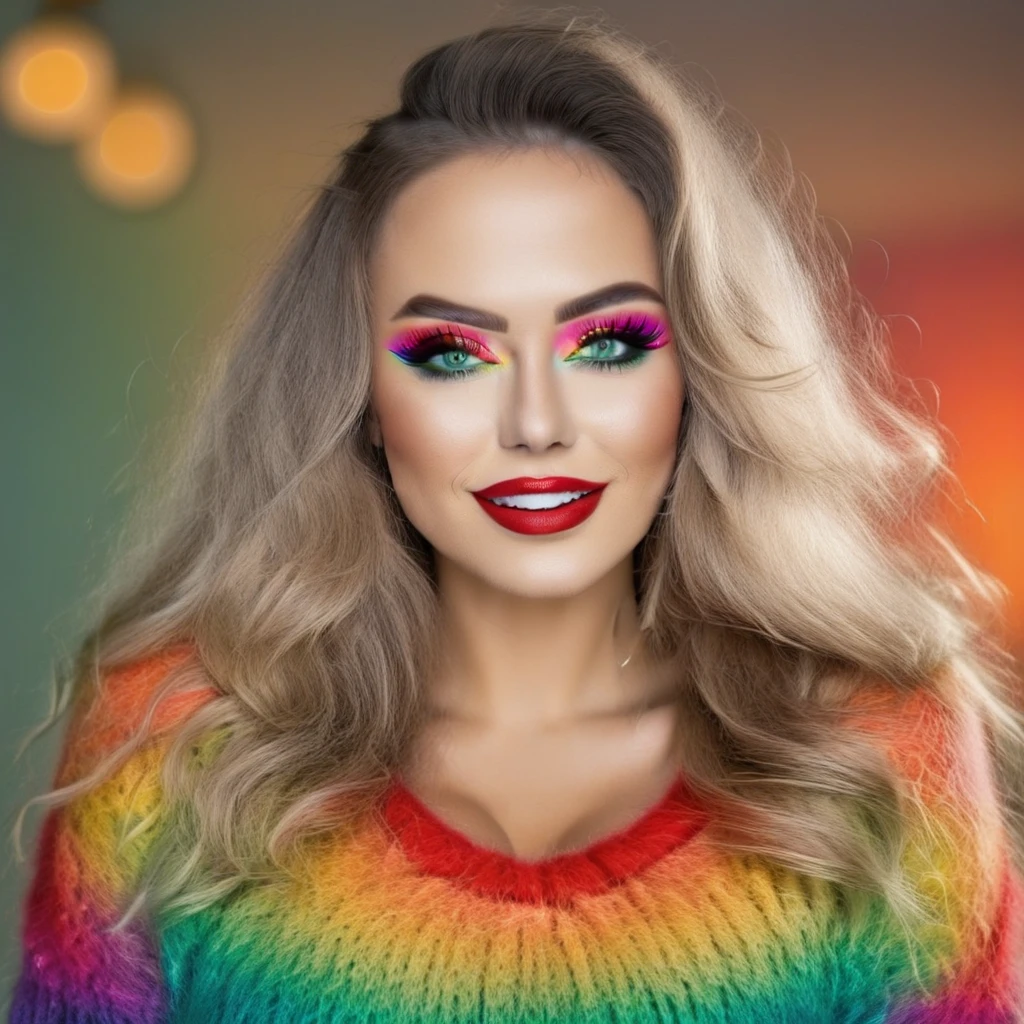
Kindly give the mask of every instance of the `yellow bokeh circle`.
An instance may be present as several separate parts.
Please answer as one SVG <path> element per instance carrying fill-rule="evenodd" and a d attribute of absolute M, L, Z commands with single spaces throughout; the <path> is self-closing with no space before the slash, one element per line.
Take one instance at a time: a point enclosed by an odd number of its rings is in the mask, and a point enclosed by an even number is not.
<path fill-rule="evenodd" d="M 76 156 L 79 170 L 89 187 L 103 199 L 117 205 L 132 208 L 152 207 L 169 199 L 184 186 L 195 162 L 195 134 L 190 117 L 178 101 L 162 89 L 146 85 L 125 89 L 110 106 L 106 117 L 95 133 L 78 145 Z"/>
<path fill-rule="evenodd" d="M 62 15 L 47 17 L 31 22 L 8 39 L 0 53 L 0 106 L 6 119 L 15 130 L 38 141 L 57 143 L 85 138 L 102 119 L 112 99 L 116 86 L 116 66 L 110 45 L 98 31 L 79 19 Z"/>

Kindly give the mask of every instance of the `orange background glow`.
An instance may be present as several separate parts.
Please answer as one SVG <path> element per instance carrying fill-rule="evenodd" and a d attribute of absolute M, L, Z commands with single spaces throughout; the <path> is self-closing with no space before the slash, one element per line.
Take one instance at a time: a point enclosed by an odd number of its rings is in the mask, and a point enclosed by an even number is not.
<path fill-rule="evenodd" d="M 894 365 L 913 380 L 944 428 L 951 461 L 963 489 L 956 506 L 945 504 L 947 525 L 972 560 L 1001 579 L 1010 591 L 1006 625 L 1011 643 L 1018 647 L 1024 639 L 1024 299 L 1024 231 L 980 233 L 964 238 L 892 241 L 882 250 L 870 243 L 859 245 L 851 267 L 855 281 L 879 313 L 889 315 Z"/>

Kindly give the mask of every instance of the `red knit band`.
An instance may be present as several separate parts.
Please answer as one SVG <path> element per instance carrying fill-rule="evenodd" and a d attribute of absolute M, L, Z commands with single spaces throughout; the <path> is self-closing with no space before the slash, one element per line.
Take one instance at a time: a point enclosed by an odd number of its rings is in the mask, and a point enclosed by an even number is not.
<path fill-rule="evenodd" d="M 477 893 L 498 900 L 537 903 L 570 904 L 577 896 L 597 894 L 623 882 L 695 836 L 709 820 L 683 778 L 679 777 L 660 800 L 629 825 L 583 849 L 536 861 L 523 861 L 511 855 L 481 847 L 437 817 L 396 777 L 385 801 L 382 813 L 410 860 L 424 873 L 451 879 Z"/>

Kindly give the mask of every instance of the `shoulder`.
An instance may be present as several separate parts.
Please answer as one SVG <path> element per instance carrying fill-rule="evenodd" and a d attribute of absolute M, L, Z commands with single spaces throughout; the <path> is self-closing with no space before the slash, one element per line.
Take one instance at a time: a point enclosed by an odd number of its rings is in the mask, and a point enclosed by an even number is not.
<path fill-rule="evenodd" d="M 965 890 L 979 888 L 978 897 L 1005 867 L 1012 845 L 1006 798 L 1000 787 L 990 728 L 976 703 L 947 679 L 906 691 L 882 684 L 867 686 L 848 704 L 849 722 L 883 752 L 898 784 L 908 827 L 907 862 L 917 862 L 920 869 L 941 867 L 937 876 L 957 875 Z"/>
<path fill-rule="evenodd" d="M 845 721 L 880 747 L 901 778 L 922 798 L 937 797 L 954 798 L 962 805 L 971 804 L 974 810 L 980 810 L 979 799 L 987 806 L 997 799 L 989 731 L 983 716 L 972 700 L 947 683 L 923 685 L 907 692 L 889 684 L 873 683 L 858 691 L 843 708 Z"/>
<path fill-rule="evenodd" d="M 180 645 L 97 672 L 91 679 L 79 679 L 73 692 L 67 729 L 55 780 L 58 786 L 71 782 L 97 769 L 106 759 L 132 747 L 137 750 L 171 734 L 196 711 L 220 694 L 204 674 L 194 648 L 189 645 Z"/>
<path fill-rule="evenodd" d="M 163 772 L 171 739 L 189 716 L 217 696 L 191 647 L 179 647 L 98 671 L 93 678 L 77 678 L 68 723 L 54 778 L 54 788 L 42 802 L 52 805 L 44 823 L 40 841 L 38 886 L 48 886 L 56 876 L 88 882 L 104 906 L 136 876 L 168 810 Z"/>

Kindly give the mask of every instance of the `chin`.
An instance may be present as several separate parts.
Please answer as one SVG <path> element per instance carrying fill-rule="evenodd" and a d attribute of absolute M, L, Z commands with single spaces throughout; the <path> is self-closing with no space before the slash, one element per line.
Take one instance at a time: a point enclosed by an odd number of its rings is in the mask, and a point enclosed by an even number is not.
<path fill-rule="evenodd" d="M 622 559 L 630 554 L 626 550 L 620 557 L 609 560 L 606 549 L 599 554 L 595 551 L 592 557 L 560 557 L 551 552 L 538 551 L 529 555 L 514 553 L 482 563 L 478 560 L 466 561 L 460 560 L 463 570 L 477 576 L 496 589 L 518 596 L 537 599 L 570 597 L 583 592 L 600 580 Z"/>

